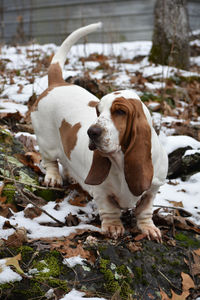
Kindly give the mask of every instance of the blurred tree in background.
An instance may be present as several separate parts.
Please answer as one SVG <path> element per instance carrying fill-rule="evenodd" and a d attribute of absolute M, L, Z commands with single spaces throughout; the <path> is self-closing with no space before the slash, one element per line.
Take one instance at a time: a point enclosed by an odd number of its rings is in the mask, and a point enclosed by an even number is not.
<path fill-rule="evenodd" d="M 189 59 L 190 55 L 189 42 L 189 25 L 187 9 L 186 5 L 188 1 L 184 0 L 157 0 L 155 5 L 154 16 L 154 24 L 153 43 L 150 54 L 149 59 L 152 62 L 161 64 L 168 65 L 187 70 L 189 67 Z"/>

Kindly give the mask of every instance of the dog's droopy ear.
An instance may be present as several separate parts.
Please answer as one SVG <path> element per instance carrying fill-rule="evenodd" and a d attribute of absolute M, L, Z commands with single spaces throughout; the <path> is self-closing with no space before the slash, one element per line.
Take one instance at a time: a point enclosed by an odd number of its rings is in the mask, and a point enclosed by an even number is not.
<path fill-rule="evenodd" d="M 130 122 L 128 135 L 129 145 L 125 152 L 124 165 L 125 178 L 129 187 L 130 191 L 136 196 L 140 196 L 142 193 L 150 188 L 153 176 L 153 168 L 151 154 L 151 130 L 143 110 L 141 102 L 137 101 L 130 100 L 130 104 L 132 105 L 132 116 L 129 121 Z"/>
<path fill-rule="evenodd" d="M 98 185 L 102 183 L 107 177 L 109 173 L 111 167 L 111 163 L 109 159 L 106 157 L 102 156 L 100 152 L 97 150 L 95 150 L 93 154 L 93 159 L 91 167 L 86 179 L 85 178 L 85 183 L 91 185 Z"/>

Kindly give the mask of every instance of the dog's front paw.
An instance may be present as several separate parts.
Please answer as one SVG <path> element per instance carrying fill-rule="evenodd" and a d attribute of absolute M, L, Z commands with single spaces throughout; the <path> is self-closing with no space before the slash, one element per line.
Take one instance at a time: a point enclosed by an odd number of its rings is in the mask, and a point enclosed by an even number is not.
<path fill-rule="evenodd" d="M 58 173 L 48 173 L 45 175 L 44 184 L 47 186 L 55 187 L 56 186 L 62 186 L 63 183 L 61 175 Z"/>
<path fill-rule="evenodd" d="M 142 233 L 146 235 L 149 240 L 156 240 L 158 242 L 162 243 L 162 237 L 161 232 L 153 223 L 151 224 L 137 224 L 138 228 L 142 231 Z"/>
<path fill-rule="evenodd" d="M 103 234 L 104 234 L 114 239 L 116 239 L 121 236 L 123 236 L 125 230 L 124 229 L 123 225 L 120 220 L 117 220 L 113 221 L 108 221 L 102 222 L 102 230 Z"/>

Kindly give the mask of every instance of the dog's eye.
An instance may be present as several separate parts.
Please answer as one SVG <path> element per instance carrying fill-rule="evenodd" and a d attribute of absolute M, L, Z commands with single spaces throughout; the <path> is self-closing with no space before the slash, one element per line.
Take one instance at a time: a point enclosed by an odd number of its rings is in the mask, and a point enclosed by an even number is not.
<path fill-rule="evenodd" d="M 125 111 L 121 109 L 118 109 L 113 112 L 117 115 L 124 115 L 127 113 Z"/>

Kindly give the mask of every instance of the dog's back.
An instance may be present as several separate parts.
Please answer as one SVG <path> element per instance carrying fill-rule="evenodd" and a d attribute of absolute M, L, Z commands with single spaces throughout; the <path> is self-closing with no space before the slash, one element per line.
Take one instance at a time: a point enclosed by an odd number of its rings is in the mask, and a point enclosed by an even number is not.
<path fill-rule="evenodd" d="M 84 147 L 87 143 L 82 143 L 81 140 L 86 139 L 88 140 L 87 129 L 92 123 L 96 117 L 95 107 L 91 103 L 99 101 L 99 99 L 81 87 L 69 84 L 64 81 L 62 72 L 67 54 L 76 41 L 85 35 L 96 30 L 101 27 L 101 23 L 96 23 L 81 28 L 72 33 L 62 44 L 53 58 L 48 71 L 48 87 L 37 100 L 35 106 L 35 110 L 31 114 L 32 122 L 43 160 L 48 172 L 48 168 L 57 169 L 57 160 L 59 159 L 64 168 L 70 168 L 70 165 L 78 164 L 78 170 L 83 162 L 84 166 L 86 161 L 82 162 L 76 157 L 76 153 L 80 151 L 84 151 Z M 92 152 L 90 155 L 84 156 L 89 159 L 88 163 L 91 163 Z M 77 180 L 75 172 L 72 171 L 72 175 Z M 85 172 L 89 171 L 82 168 Z M 62 182 L 59 179 L 59 184 Z M 49 179 L 47 183 L 49 185 Z"/>

